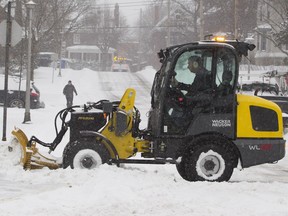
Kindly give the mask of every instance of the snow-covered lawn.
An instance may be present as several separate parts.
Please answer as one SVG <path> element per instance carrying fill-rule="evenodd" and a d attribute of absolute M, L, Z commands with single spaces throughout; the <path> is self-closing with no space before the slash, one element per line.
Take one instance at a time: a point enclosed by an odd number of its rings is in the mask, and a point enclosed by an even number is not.
<path fill-rule="evenodd" d="M 174 165 L 125 165 L 120 167 L 104 165 L 94 171 L 65 169 L 51 170 L 47 169 L 28 171 L 24 171 L 20 165 L 14 165 L 15 159 L 7 149 L 9 141 L 0 141 L 0 215 L 7 216 L 31 215 L 44 216 L 58 215 L 63 216 L 88 216 L 93 215 L 106 216 L 155 215 L 159 216 L 182 215 L 209 216 L 213 215 L 234 216 L 288 216 L 288 161 L 287 156 L 276 164 L 268 164 L 257 166 L 240 171 L 235 169 L 231 181 L 220 183 L 196 182 L 192 183 L 184 180 L 178 174 Z M 66 102 L 62 91 L 65 84 L 71 79 L 79 94 L 74 98 L 74 104 L 83 104 L 89 101 L 97 101 L 101 99 L 119 100 L 127 87 L 133 87 L 137 90 L 136 105 L 140 110 L 142 115 L 141 127 L 146 127 L 147 121 L 146 115 L 150 105 L 150 88 L 155 72 L 152 68 L 136 73 L 97 72 L 86 69 L 78 71 L 67 69 L 62 69 L 62 76 L 58 78 L 58 71 L 54 71 L 50 68 L 38 68 L 35 74 L 35 83 L 41 92 L 41 98 L 47 106 L 43 109 L 31 110 L 31 123 L 22 125 L 25 109 L 8 108 L 7 136 L 9 140 L 11 130 L 16 126 L 22 129 L 29 137 L 34 135 L 46 142 L 50 142 L 55 138 L 54 125 L 54 117 L 58 111 L 65 107 Z M 63 149 L 68 140 L 67 135 L 52 155 L 61 157 Z M 42 152 L 48 149 L 41 148 Z M 1 106 L 0 111 L 4 111 Z"/>

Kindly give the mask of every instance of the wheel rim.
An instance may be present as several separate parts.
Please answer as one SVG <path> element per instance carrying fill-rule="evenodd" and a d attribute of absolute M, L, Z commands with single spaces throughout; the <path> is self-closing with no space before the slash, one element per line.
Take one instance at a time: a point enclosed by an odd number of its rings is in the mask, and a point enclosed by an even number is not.
<path fill-rule="evenodd" d="M 10 107 L 14 107 L 23 108 L 23 104 L 22 101 L 18 100 L 14 100 L 10 103 Z"/>
<path fill-rule="evenodd" d="M 102 160 L 100 156 L 96 151 L 89 149 L 85 149 L 80 151 L 74 156 L 73 162 L 74 168 L 83 169 L 93 169 L 98 167 L 102 164 Z"/>
<path fill-rule="evenodd" d="M 207 151 L 209 152 L 202 152 L 199 157 L 197 161 L 196 167 L 197 173 L 198 175 L 207 180 L 215 180 L 219 178 L 224 172 L 225 168 L 225 162 L 222 156 L 218 153 L 212 150 Z"/>

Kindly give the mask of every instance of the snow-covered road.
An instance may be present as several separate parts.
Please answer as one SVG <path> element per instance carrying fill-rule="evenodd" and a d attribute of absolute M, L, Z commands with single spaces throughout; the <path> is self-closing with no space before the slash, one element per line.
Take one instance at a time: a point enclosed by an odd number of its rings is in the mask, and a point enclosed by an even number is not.
<path fill-rule="evenodd" d="M 126 165 L 119 167 L 105 165 L 96 170 L 78 170 L 64 169 L 52 170 L 46 169 L 29 171 L 25 171 L 18 165 L 14 165 L 15 159 L 7 149 L 8 141 L 0 143 L 0 216 L 36 215 L 41 216 L 87 216 L 98 215 L 102 216 L 127 215 L 143 216 L 152 215 L 159 216 L 182 215 L 209 216 L 213 215 L 232 216 L 288 216 L 288 160 L 287 156 L 276 164 L 266 164 L 245 169 L 241 171 L 236 168 L 230 181 L 221 183 L 197 182 L 192 183 L 184 180 L 178 174 L 174 165 Z M 20 128 L 29 136 L 35 135 L 45 142 L 53 141 L 55 134 L 53 125 L 54 117 L 58 111 L 65 107 L 66 101 L 61 91 L 68 80 L 72 80 L 79 94 L 74 98 L 74 104 L 83 104 L 89 101 L 97 101 L 101 99 L 119 100 L 126 88 L 133 87 L 137 90 L 136 105 L 141 111 L 144 126 L 147 122 L 146 113 L 150 105 L 150 89 L 155 71 L 150 69 L 135 74 L 128 73 L 97 72 L 86 69 L 79 71 L 64 69 L 61 77 L 56 76 L 52 79 L 52 68 L 38 68 L 35 75 L 35 82 L 41 91 L 41 97 L 47 106 L 43 109 L 31 110 L 31 124 L 22 124 L 24 116 L 24 109 L 8 109 L 7 136 L 15 125 Z M 64 146 L 69 141 L 66 136 L 53 155 L 61 157 Z"/>

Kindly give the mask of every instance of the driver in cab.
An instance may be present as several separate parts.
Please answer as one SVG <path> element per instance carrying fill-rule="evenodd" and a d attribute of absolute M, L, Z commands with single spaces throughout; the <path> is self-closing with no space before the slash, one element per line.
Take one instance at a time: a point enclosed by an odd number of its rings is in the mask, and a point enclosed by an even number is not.
<path fill-rule="evenodd" d="M 211 77 L 208 71 L 204 68 L 202 59 L 198 56 L 191 56 L 188 60 L 188 68 L 190 72 L 195 74 L 195 76 L 194 80 L 191 84 L 187 84 L 179 82 L 174 78 L 172 82 L 172 86 L 182 90 L 187 91 L 186 97 L 192 97 L 197 94 L 211 88 Z"/>
<path fill-rule="evenodd" d="M 178 131 L 180 133 L 184 133 L 185 129 L 188 125 L 190 121 L 189 119 L 193 118 L 194 115 L 202 110 L 204 106 L 206 106 L 210 104 L 212 94 L 206 93 L 208 89 L 212 90 L 211 80 L 211 76 L 208 70 L 203 66 L 203 62 L 201 57 L 193 55 L 188 58 L 188 68 L 190 72 L 194 74 L 192 82 L 191 84 L 186 83 L 178 82 L 175 77 L 176 76 L 172 77 L 171 83 L 172 89 L 174 89 L 181 92 L 182 96 L 176 94 L 176 102 L 172 103 L 172 107 L 167 105 L 167 110 L 171 110 L 169 115 L 173 120 L 173 124 L 170 125 L 170 130 L 174 131 Z M 182 91 L 188 92 L 184 95 Z M 174 98 L 172 94 L 170 98 Z M 175 127 L 173 126 L 175 123 Z"/>

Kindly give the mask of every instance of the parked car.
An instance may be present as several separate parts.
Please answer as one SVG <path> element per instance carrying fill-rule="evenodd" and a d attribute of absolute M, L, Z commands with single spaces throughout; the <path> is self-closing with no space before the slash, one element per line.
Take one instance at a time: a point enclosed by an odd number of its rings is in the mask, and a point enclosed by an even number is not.
<path fill-rule="evenodd" d="M 57 53 L 49 52 L 39 52 L 36 57 L 36 60 L 37 66 L 42 67 L 50 67 L 51 63 L 56 60 L 58 59 L 58 55 Z"/>
<path fill-rule="evenodd" d="M 278 85 L 274 84 L 267 83 L 253 82 L 254 83 L 244 84 L 242 86 L 241 92 L 245 94 L 249 94 L 257 96 L 271 101 L 275 103 L 281 108 L 283 120 L 283 124 L 284 128 L 288 128 L 288 97 L 286 96 L 281 96 L 283 95 L 280 91 Z"/>
<path fill-rule="evenodd" d="M 242 91 L 254 91 L 256 95 L 259 91 L 268 93 L 268 92 L 275 95 L 278 95 L 280 90 L 279 89 L 278 85 L 274 84 L 266 83 L 255 82 L 253 83 L 247 84 L 243 84 L 242 87 Z"/>
<path fill-rule="evenodd" d="M 26 91 L 20 90 L 12 90 L 8 89 L 7 100 L 7 106 L 10 107 L 16 107 L 21 108 L 25 107 L 25 103 Z M 30 108 L 32 109 L 43 108 L 45 107 L 44 102 L 41 102 L 40 99 L 40 92 L 38 88 L 32 83 L 30 94 Z M 3 105 L 4 105 L 5 96 L 5 92 L 4 89 L 0 89 L 0 104 Z"/>
<path fill-rule="evenodd" d="M 128 64 L 125 64 L 113 63 L 111 67 L 111 71 L 116 72 L 130 72 L 130 68 Z"/>

